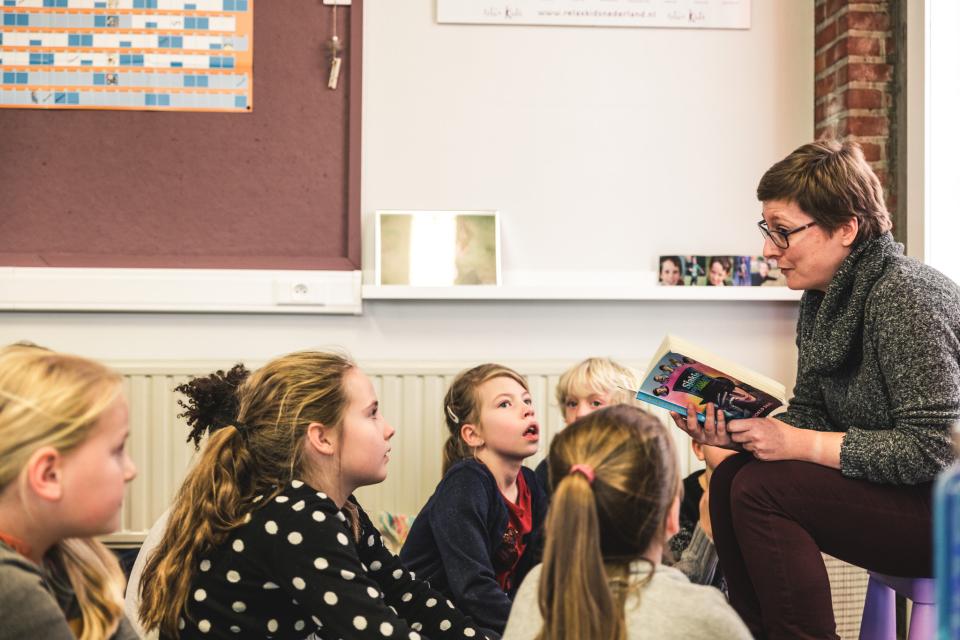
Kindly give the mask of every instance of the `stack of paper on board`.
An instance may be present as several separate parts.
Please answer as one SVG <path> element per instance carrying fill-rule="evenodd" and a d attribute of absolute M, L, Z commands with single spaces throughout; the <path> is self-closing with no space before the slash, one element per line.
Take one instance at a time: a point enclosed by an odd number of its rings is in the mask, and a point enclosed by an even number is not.
<path fill-rule="evenodd" d="M 704 420 L 705 405 L 711 402 L 725 413 L 727 420 L 765 416 L 785 404 L 786 391 L 782 384 L 705 350 L 687 341 L 668 335 L 662 343 L 651 363 L 636 398 L 643 401 L 686 416 L 688 403 L 694 403 L 700 422 Z"/>

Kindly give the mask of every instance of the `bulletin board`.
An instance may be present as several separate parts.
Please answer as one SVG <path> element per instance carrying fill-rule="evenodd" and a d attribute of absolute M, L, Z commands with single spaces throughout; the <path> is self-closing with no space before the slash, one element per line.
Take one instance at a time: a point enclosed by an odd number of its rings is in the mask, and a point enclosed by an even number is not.
<path fill-rule="evenodd" d="M 337 8 L 337 31 L 344 48 L 338 89 L 327 89 L 330 62 L 327 45 L 333 32 L 333 8 L 319 0 L 273 0 L 257 3 L 253 24 L 255 105 L 238 113 L 202 113 L 181 111 L 0 109 L 0 266 L 354 270 L 360 266 L 360 140 L 362 0 Z"/>

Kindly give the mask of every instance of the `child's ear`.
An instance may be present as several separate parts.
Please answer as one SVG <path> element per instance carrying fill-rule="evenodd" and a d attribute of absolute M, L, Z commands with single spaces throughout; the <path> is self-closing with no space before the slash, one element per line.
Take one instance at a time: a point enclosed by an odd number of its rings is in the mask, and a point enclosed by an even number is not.
<path fill-rule="evenodd" d="M 696 441 L 691 439 L 691 444 L 692 450 L 694 454 L 698 460 L 703 461 L 705 458 L 702 445 Z"/>
<path fill-rule="evenodd" d="M 332 456 L 337 453 L 337 440 L 335 430 L 327 427 L 321 423 L 317 422 L 312 422 L 307 426 L 306 440 L 307 446 L 321 455 Z"/>
<path fill-rule="evenodd" d="M 30 490 L 40 498 L 53 502 L 59 501 L 62 497 L 63 493 L 62 481 L 63 475 L 62 469 L 63 457 L 57 449 L 47 446 L 39 449 L 31 455 L 26 466 L 27 483 Z"/>
<path fill-rule="evenodd" d="M 464 423 L 461 427 L 460 432 L 460 436 L 469 447 L 474 448 L 483 446 L 484 441 L 476 424 Z"/>
<path fill-rule="evenodd" d="M 664 528 L 665 528 L 665 539 L 668 540 L 678 533 L 680 529 L 679 517 L 680 507 L 680 496 L 676 495 L 668 510 Z"/>

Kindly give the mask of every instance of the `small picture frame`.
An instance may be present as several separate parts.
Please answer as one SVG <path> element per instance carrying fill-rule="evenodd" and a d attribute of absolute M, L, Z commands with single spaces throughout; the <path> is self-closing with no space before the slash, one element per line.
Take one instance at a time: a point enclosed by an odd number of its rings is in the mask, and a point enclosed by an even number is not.
<path fill-rule="evenodd" d="M 501 285 L 500 225 L 498 211 L 427 211 L 387 210 L 376 212 L 375 267 L 377 285 L 426 286 L 446 286 Z"/>

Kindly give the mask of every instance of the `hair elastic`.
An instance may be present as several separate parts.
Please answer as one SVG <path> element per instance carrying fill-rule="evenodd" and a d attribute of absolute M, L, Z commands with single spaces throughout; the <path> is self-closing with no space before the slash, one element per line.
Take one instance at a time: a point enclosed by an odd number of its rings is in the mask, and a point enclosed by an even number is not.
<path fill-rule="evenodd" d="M 594 469 L 590 465 L 584 464 L 575 464 L 570 467 L 567 475 L 571 475 L 575 473 L 580 473 L 587 479 L 589 484 L 593 484 L 595 477 Z"/>

